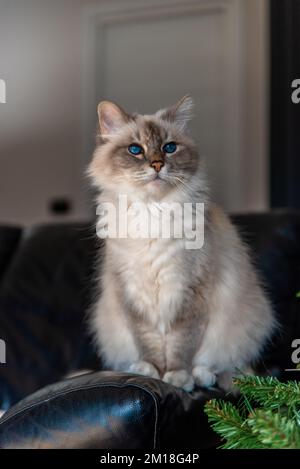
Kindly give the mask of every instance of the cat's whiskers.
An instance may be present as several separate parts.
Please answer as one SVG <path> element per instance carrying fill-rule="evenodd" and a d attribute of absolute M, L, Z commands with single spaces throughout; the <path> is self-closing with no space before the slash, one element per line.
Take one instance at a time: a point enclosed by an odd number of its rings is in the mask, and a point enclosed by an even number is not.
<path fill-rule="evenodd" d="M 191 192 L 191 188 L 189 186 L 182 177 L 172 174 L 168 177 L 168 182 L 173 185 L 179 190 L 180 190 L 187 199 L 190 199 Z"/>
<path fill-rule="evenodd" d="M 184 178 L 183 177 L 173 173 L 168 173 L 170 174 L 166 175 L 166 180 L 167 178 L 168 182 L 172 183 L 178 187 L 182 186 L 181 185 L 185 188 L 189 189 L 189 187 L 187 183 L 186 183 Z"/>

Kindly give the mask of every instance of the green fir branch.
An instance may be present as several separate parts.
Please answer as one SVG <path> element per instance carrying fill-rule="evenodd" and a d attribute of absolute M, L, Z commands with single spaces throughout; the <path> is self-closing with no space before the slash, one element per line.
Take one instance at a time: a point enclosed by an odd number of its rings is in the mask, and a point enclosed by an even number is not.
<path fill-rule="evenodd" d="M 286 416 L 283 416 L 279 413 L 274 413 L 270 410 L 265 410 L 259 409 L 248 420 L 248 424 L 259 441 L 267 448 L 274 449 L 300 449 L 300 440 L 299 427 L 295 421 L 290 419 Z"/>
<path fill-rule="evenodd" d="M 278 379 L 271 377 L 244 376 L 235 379 L 235 384 L 242 394 L 237 405 L 221 400 L 211 400 L 205 406 L 205 411 L 213 428 L 226 442 L 220 447 L 226 449 L 260 449 L 264 448 L 275 449 L 286 449 L 300 448 L 300 384 L 295 381 L 290 381 L 282 384 Z"/>
<path fill-rule="evenodd" d="M 247 421 L 244 421 L 237 408 L 232 403 L 214 399 L 206 403 L 205 408 L 206 413 L 214 431 L 227 441 L 219 448 L 228 449 L 243 449 L 264 448 L 264 445 L 260 442 L 257 439 L 253 434 L 252 430 L 248 425 Z"/>
<path fill-rule="evenodd" d="M 300 406 L 300 383 L 294 381 L 290 381 L 286 383 L 281 383 L 277 378 L 271 377 L 247 376 L 241 377 L 234 380 L 234 384 L 238 387 L 242 395 L 250 400 L 258 403 L 267 408 L 274 409 L 278 409 L 282 407 L 295 408 Z"/>

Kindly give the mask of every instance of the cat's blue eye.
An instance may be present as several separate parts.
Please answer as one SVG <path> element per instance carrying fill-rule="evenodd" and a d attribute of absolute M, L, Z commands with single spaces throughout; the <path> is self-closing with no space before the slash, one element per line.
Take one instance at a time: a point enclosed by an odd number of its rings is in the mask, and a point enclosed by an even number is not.
<path fill-rule="evenodd" d="M 137 156 L 143 154 L 143 149 L 140 145 L 136 144 L 133 144 L 128 147 L 129 154 L 130 153 L 135 156 Z"/>
<path fill-rule="evenodd" d="M 165 144 L 163 148 L 163 150 L 165 153 L 169 153 L 170 154 L 175 152 L 177 148 L 177 146 L 175 142 L 170 142 L 166 144 Z"/>

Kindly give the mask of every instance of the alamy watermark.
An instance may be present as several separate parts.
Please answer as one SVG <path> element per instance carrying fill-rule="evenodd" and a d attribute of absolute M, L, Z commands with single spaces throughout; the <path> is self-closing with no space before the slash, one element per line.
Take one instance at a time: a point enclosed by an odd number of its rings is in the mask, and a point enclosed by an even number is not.
<path fill-rule="evenodd" d="M 4 340 L 0 339 L 0 364 L 5 364 L 6 362 L 6 344 Z"/>
<path fill-rule="evenodd" d="M 6 82 L 2 79 L 0 79 L 0 103 L 5 104 L 6 102 Z"/>
<path fill-rule="evenodd" d="M 294 104 L 298 104 L 300 101 L 300 79 L 294 79 L 292 82 L 291 86 L 294 90 L 291 95 L 291 99 Z"/>
<path fill-rule="evenodd" d="M 291 344 L 291 347 L 294 349 L 291 355 L 291 361 L 297 366 L 294 368 L 288 368 L 284 370 L 289 372 L 292 371 L 300 371 L 300 339 L 294 339 Z"/>
<path fill-rule="evenodd" d="M 300 339 L 294 339 L 291 345 L 291 347 L 295 349 L 292 353 L 291 357 L 291 361 L 295 364 L 298 365 L 300 362 Z"/>
<path fill-rule="evenodd" d="M 183 239 L 185 249 L 201 249 L 204 243 L 204 203 L 171 203 L 167 202 L 149 203 L 140 202 L 128 203 L 127 194 L 119 195 L 117 203 L 107 202 L 101 203 L 97 208 L 98 221 L 96 227 L 97 234 L 99 238 L 104 239 L 108 238 L 113 239 L 175 239 Z"/>

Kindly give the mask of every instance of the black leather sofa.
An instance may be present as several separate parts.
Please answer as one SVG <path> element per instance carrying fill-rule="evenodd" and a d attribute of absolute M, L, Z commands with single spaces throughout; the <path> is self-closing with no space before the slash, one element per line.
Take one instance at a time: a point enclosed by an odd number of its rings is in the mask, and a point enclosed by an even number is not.
<path fill-rule="evenodd" d="M 224 396 L 219 389 L 197 390 L 190 394 L 159 381 L 139 376 L 102 370 L 101 360 L 96 357 L 86 326 L 86 314 L 95 294 L 93 284 L 95 252 L 99 245 L 92 225 L 80 224 L 58 224 L 24 229 L 0 226 L 0 338 L 6 342 L 6 364 L 0 364 L 0 408 L 7 410 L 0 422 L 0 448 L 117 448 L 170 449 L 211 448 L 218 445 L 218 439 L 209 427 L 202 405 L 210 398 Z M 296 367 L 291 361 L 292 340 L 300 337 L 300 301 L 295 295 L 300 288 L 300 213 L 295 211 L 278 211 L 265 214 L 234 215 L 233 220 L 253 251 L 253 259 L 261 273 L 282 327 L 266 350 L 257 368 L 260 372 L 277 374 L 283 379 L 296 378 L 297 372 L 289 374 L 284 369 Z M 87 368 L 96 372 L 70 379 L 63 379 L 68 373 Z"/>

